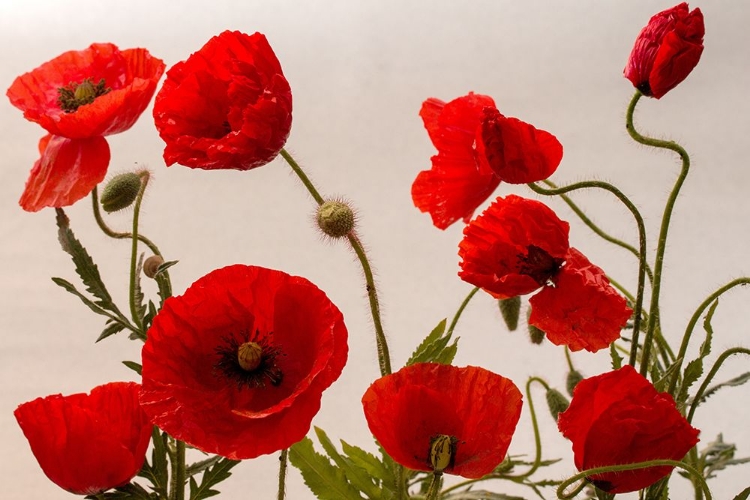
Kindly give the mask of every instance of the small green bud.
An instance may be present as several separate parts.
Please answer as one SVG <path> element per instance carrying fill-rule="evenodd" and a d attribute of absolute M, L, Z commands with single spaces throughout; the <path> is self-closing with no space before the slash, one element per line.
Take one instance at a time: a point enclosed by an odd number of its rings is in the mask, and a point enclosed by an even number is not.
<path fill-rule="evenodd" d="M 130 173 L 119 174 L 111 179 L 104 188 L 100 199 L 102 207 L 106 212 L 110 213 L 124 209 L 131 205 L 137 197 L 141 187 L 141 179 L 138 174 L 130 172 Z"/>
<path fill-rule="evenodd" d="M 578 383 L 584 379 L 582 374 L 576 370 L 572 370 L 567 374 L 566 383 L 566 389 L 569 395 L 572 396 L 574 389 Z"/>
<path fill-rule="evenodd" d="M 546 398 L 549 409 L 554 420 L 557 421 L 559 413 L 564 412 L 569 407 L 569 402 L 565 396 L 561 393 L 555 389 L 548 389 L 546 393 Z"/>
<path fill-rule="evenodd" d="M 520 312 L 521 304 L 520 296 L 516 296 L 508 299 L 500 299 L 498 302 L 500 311 L 507 327 L 509 331 L 514 331 L 517 329 Z"/>
<path fill-rule="evenodd" d="M 331 200 L 325 202 L 319 206 L 316 219 L 319 227 L 326 235 L 335 238 L 346 236 L 353 230 L 355 223 L 355 218 L 352 209 L 346 204 L 340 201 Z"/>
<path fill-rule="evenodd" d="M 531 342 L 538 345 L 542 343 L 546 335 L 542 330 L 533 325 L 528 322 L 531 312 L 529 308 L 527 315 L 527 324 Z"/>

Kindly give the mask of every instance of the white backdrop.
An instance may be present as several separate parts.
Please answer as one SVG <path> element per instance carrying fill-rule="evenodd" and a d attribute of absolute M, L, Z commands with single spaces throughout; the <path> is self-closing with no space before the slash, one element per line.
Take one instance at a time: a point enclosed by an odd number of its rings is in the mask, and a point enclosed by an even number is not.
<path fill-rule="evenodd" d="M 452 314 L 471 287 L 456 278 L 460 223 L 442 233 L 411 205 L 410 186 L 418 172 L 429 167 L 434 150 L 417 114 L 423 100 L 432 96 L 449 100 L 472 91 L 493 95 L 501 112 L 554 133 L 564 145 L 565 157 L 553 180 L 561 184 L 591 178 L 615 182 L 642 208 L 654 244 L 663 205 L 680 165 L 674 157 L 635 145 L 626 134 L 623 116 L 633 90 L 621 74 L 636 35 L 652 14 L 671 6 L 671 1 L 450 1 L 306 2 L 259 0 L 212 2 L 190 0 L 109 2 L 44 0 L 0 1 L 0 87 L 64 51 L 84 48 L 93 42 L 113 42 L 121 48 L 144 47 L 171 66 L 226 28 L 265 33 L 279 58 L 294 94 L 294 124 L 287 147 L 325 194 L 349 198 L 359 211 L 362 236 L 376 268 L 394 364 L 401 366 L 417 343 L 441 319 Z M 234 263 L 256 264 L 307 277 L 325 291 L 344 313 L 350 334 L 350 357 L 341 379 L 327 391 L 315 422 L 332 436 L 373 450 L 358 400 L 378 374 L 371 323 L 359 266 L 344 246 L 323 242 L 312 226 L 313 203 L 281 158 L 253 172 L 191 170 L 180 166 L 165 168 L 149 109 L 131 131 L 108 138 L 112 150 L 111 175 L 146 165 L 155 173 L 142 213 L 142 228 L 178 266 L 172 272 L 176 294 L 210 270 Z M 121 336 L 93 345 L 104 323 L 48 279 L 53 275 L 76 281 L 71 261 L 57 244 L 53 210 L 25 214 L 17 204 L 43 132 L 0 98 L 1 327 L 0 466 L 2 499 L 62 499 L 71 497 L 43 477 L 12 414 L 18 404 L 53 393 L 85 392 L 102 383 L 133 378 L 121 359 L 139 359 L 139 345 Z M 705 53 L 694 74 L 660 101 L 642 99 L 635 119 L 641 130 L 680 141 L 692 155 L 693 166 L 676 209 L 666 259 L 661 318 L 667 337 L 676 344 L 692 311 L 714 288 L 750 272 L 747 137 L 750 132 L 750 29 L 750 3 L 713 1 L 700 5 L 706 21 Z M 481 293 L 473 300 L 456 332 L 461 338 L 456 365 L 479 364 L 524 384 L 528 375 L 540 375 L 562 389 L 566 364 L 560 347 L 530 345 L 524 332 L 506 333 L 493 300 Z M 129 245 L 105 238 L 95 226 L 87 199 L 68 209 L 74 230 L 93 256 L 114 295 L 125 304 Z M 750 455 L 747 397 L 750 386 L 715 395 L 695 417 L 704 444 L 723 431 L 725 440 L 739 443 L 741 455 Z M 634 290 L 637 266 L 634 257 L 595 238 L 559 201 L 548 203 L 572 223 L 571 242 L 620 282 Z M 275 499 L 276 456 L 244 462 L 221 488 L 227 498 Z M 723 299 L 715 318 L 715 350 L 748 343 L 748 293 L 739 289 Z M 607 195 L 592 193 L 575 196 L 598 223 L 633 244 L 637 233 L 627 213 Z M 559 436 L 538 393 L 546 458 L 564 457 L 566 465 L 554 469 L 553 478 L 573 474 L 570 444 Z M 746 470 L 721 471 L 714 485 L 717 499 L 731 498 L 748 484 Z M 509 452 L 530 455 L 534 447 L 526 409 Z M 607 369 L 607 355 L 583 353 L 573 357 L 587 376 Z M 290 500 L 313 498 L 293 468 L 288 483 Z M 747 360 L 733 360 L 717 379 L 723 380 L 747 370 Z M 502 185 L 497 192 L 533 196 L 526 187 Z M 672 498 L 682 498 L 686 482 L 675 478 Z M 110 224 L 125 229 L 129 215 L 115 215 Z"/>

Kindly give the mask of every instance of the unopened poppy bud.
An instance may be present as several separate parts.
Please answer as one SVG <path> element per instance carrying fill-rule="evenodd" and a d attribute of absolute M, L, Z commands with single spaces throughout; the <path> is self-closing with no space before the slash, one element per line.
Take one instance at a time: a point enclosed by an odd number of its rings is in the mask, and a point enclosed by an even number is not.
<path fill-rule="evenodd" d="M 164 259 L 158 255 L 154 255 L 149 257 L 144 261 L 143 268 L 143 272 L 146 276 L 150 278 L 154 278 L 157 272 L 159 267 L 164 263 Z"/>
<path fill-rule="evenodd" d="M 574 389 L 578 383 L 584 379 L 582 374 L 576 370 L 572 370 L 567 374 L 566 383 L 566 389 L 569 395 L 572 396 Z"/>
<path fill-rule="evenodd" d="M 564 412 L 569 407 L 569 402 L 567 398 L 561 393 L 555 389 L 548 389 L 546 393 L 546 398 L 549 409 L 554 420 L 557 421 L 559 413 Z"/>
<path fill-rule="evenodd" d="M 325 202 L 319 206 L 316 219 L 319 227 L 326 235 L 336 239 L 347 235 L 353 230 L 355 222 L 354 214 L 351 208 L 343 202 L 334 200 Z"/>
<path fill-rule="evenodd" d="M 262 355 L 263 349 L 257 342 L 245 342 L 239 346 L 237 353 L 237 357 L 240 367 L 247 372 L 251 372 L 255 370 L 260 366 L 262 359 Z"/>
<path fill-rule="evenodd" d="M 130 172 L 118 175 L 112 178 L 107 184 L 102 192 L 101 199 L 102 208 L 109 213 L 121 210 L 131 205 L 137 197 L 141 187 L 141 180 L 138 174 Z"/>
<path fill-rule="evenodd" d="M 520 296 L 516 296 L 511 298 L 499 300 L 499 308 L 506 325 L 509 331 L 514 331 L 517 329 L 520 312 L 521 302 Z"/>
<path fill-rule="evenodd" d="M 538 345 L 542 343 L 546 335 L 543 331 L 530 323 L 528 323 L 528 319 L 531 313 L 530 308 L 527 315 L 527 320 L 528 330 L 530 337 L 531 342 Z"/>
<path fill-rule="evenodd" d="M 451 466 L 455 457 L 457 439 L 451 436 L 440 434 L 431 438 L 429 458 L 430 464 L 435 473 L 441 473 L 447 468 Z"/>

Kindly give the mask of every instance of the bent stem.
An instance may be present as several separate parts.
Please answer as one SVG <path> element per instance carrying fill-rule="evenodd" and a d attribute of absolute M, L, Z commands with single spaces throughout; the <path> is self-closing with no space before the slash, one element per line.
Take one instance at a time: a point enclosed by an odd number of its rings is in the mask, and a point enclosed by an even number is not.
<path fill-rule="evenodd" d="M 137 300 L 135 296 L 136 292 L 138 240 L 138 228 L 141 202 L 150 177 L 148 171 L 143 171 L 138 174 L 141 178 L 141 185 L 135 200 L 132 227 L 132 238 L 130 269 L 130 286 L 129 291 L 130 307 L 132 318 L 137 327 L 142 331 L 144 326 L 138 310 Z"/>
<path fill-rule="evenodd" d="M 509 479 L 513 480 L 526 478 L 532 475 L 541 465 L 541 460 L 542 448 L 539 428 L 532 397 L 531 396 L 531 384 L 536 382 L 543 386 L 546 391 L 550 389 L 549 385 L 542 379 L 538 377 L 530 377 L 527 382 L 526 387 L 526 392 L 533 429 L 535 442 L 535 456 L 534 461 L 529 470 L 522 474 L 508 476 Z"/>
<path fill-rule="evenodd" d="M 725 361 L 731 356 L 735 354 L 741 354 L 750 355 L 750 349 L 738 347 L 729 349 L 723 352 L 717 359 L 693 398 L 687 417 L 688 422 L 691 423 L 695 412 L 709 384 Z"/>
<path fill-rule="evenodd" d="M 450 338 L 464 310 L 468 304 L 474 296 L 480 289 L 479 287 L 475 287 L 466 297 L 463 301 L 459 307 L 452 320 L 448 328 L 446 336 Z"/>
<path fill-rule="evenodd" d="M 640 372 L 644 376 L 648 374 L 649 361 L 653 340 L 655 328 L 659 320 L 659 303 L 663 264 L 669 227 L 672 213 L 679 193 L 689 171 L 690 160 L 686 150 L 673 141 L 666 141 L 643 136 L 634 127 L 633 118 L 636 105 L 643 94 L 637 89 L 627 109 L 626 120 L 626 128 L 632 139 L 641 144 L 652 147 L 671 150 L 678 154 L 682 161 L 682 168 L 668 199 L 664 209 L 658 240 L 654 268 L 654 277 L 652 287 L 651 301 L 649 309 L 649 321 L 644 341 Z"/>
<path fill-rule="evenodd" d="M 347 237 L 350 244 L 360 262 L 365 276 L 366 286 L 375 331 L 380 370 L 382 376 L 392 373 L 390 357 L 387 341 L 382 325 L 379 303 L 376 286 L 372 270 L 361 242 L 354 233 L 350 233 Z M 318 205 L 324 204 L 324 199 L 299 165 L 286 150 L 282 149 L 280 153 L 307 189 Z"/>
<path fill-rule="evenodd" d="M 611 193 L 621 201 L 632 214 L 637 224 L 639 236 L 639 246 L 638 257 L 639 261 L 638 286 L 634 310 L 633 336 L 629 362 L 632 367 L 635 363 L 638 346 L 638 339 L 640 332 L 641 313 L 644 299 L 645 277 L 648 265 L 646 261 L 646 247 L 647 243 L 645 225 L 642 217 L 636 206 L 617 188 L 609 183 L 598 181 L 587 181 L 553 189 L 545 189 L 533 183 L 527 184 L 534 192 L 544 195 L 563 195 L 574 190 L 591 188 L 602 189 Z M 649 321 L 649 328 L 653 322 Z"/>

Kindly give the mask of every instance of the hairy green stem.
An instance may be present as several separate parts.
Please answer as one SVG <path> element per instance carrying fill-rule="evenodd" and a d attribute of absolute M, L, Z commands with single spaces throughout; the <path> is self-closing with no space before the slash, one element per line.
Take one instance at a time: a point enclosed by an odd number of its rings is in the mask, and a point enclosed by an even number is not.
<path fill-rule="evenodd" d="M 478 287 L 474 287 L 465 298 L 459 307 L 452 320 L 447 331 L 447 335 L 449 338 L 452 334 L 464 310 L 468 304 L 474 296 L 481 289 Z"/>
<path fill-rule="evenodd" d="M 654 275 L 649 313 L 650 319 L 644 341 L 640 372 L 644 376 L 648 374 L 649 361 L 655 329 L 659 316 L 659 304 L 663 265 L 669 227 L 673 210 L 681 188 L 688 174 L 690 165 L 690 160 L 686 150 L 673 141 L 665 141 L 644 136 L 635 129 L 633 121 L 634 111 L 639 100 L 643 94 L 637 89 L 628 107 L 626 117 L 626 127 L 631 138 L 638 143 L 652 147 L 671 150 L 678 154 L 682 161 L 682 168 L 668 199 L 664 209 L 657 245 L 654 267 Z"/>
<path fill-rule="evenodd" d="M 143 323 L 138 310 L 135 294 L 137 275 L 136 276 L 138 253 L 138 228 L 141 203 L 149 180 L 150 175 L 147 171 L 143 171 L 138 174 L 141 178 L 141 184 L 134 205 L 134 209 L 132 225 L 132 238 L 130 268 L 130 280 L 129 295 L 130 309 L 133 321 L 138 328 L 143 331 Z"/>
<path fill-rule="evenodd" d="M 175 480 L 174 481 L 174 500 L 185 500 L 186 466 L 186 446 L 183 441 L 177 440 L 176 443 L 176 458 L 173 472 Z"/>
<path fill-rule="evenodd" d="M 277 500 L 284 500 L 285 496 L 285 484 L 288 462 L 288 449 L 286 448 L 281 451 L 279 458 L 279 470 L 278 491 Z"/>
<path fill-rule="evenodd" d="M 433 473 L 430 485 L 426 494 L 425 500 L 438 500 L 439 498 L 440 490 L 442 482 L 442 473 Z"/>
<path fill-rule="evenodd" d="M 538 423 L 532 397 L 531 396 L 531 384 L 536 382 L 543 386 L 548 391 L 550 388 L 546 381 L 538 377 L 530 377 L 527 382 L 526 387 L 526 394 L 533 428 L 535 443 L 535 455 L 533 464 L 524 474 L 507 476 L 512 480 L 526 478 L 530 476 L 539 468 L 541 464 L 542 446 Z"/>
<path fill-rule="evenodd" d="M 736 348 L 731 348 L 723 352 L 717 359 L 693 398 L 687 418 L 688 422 L 692 423 L 693 416 L 706 390 L 720 368 L 729 357 L 735 354 L 741 354 L 750 355 L 750 349 L 738 347 Z"/>
<path fill-rule="evenodd" d="M 599 181 L 586 181 L 552 189 L 545 189 L 533 183 L 527 185 L 538 194 L 547 195 L 561 195 L 575 190 L 591 188 L 602 189 L 611 193 L 623 203 L 633 216 L 637 224 L 639 236 L 639 247 L 638 256 L 639 260 L 638 287 L 634 310 L 633 336 L 629 364 L 634 366 L 637 352 L 645 285 L 645 278 L 647 266 L 646 257 L 646 246 L 647 242 L 645 226 L 642 216 L 630 199 L 614 186 L 608 183 Z"/>
<path fill-rule="evenodd" d="M 324 200 L 313 184 L 296 161 L 293 158 L 285 149 L 282 149 L 279 154 L 284 158 L 307 189 L 316 202 L 320 205 L 324 204 Z"/>

